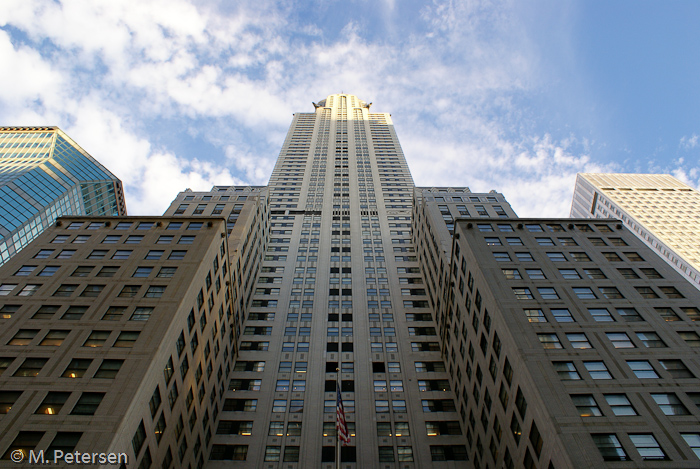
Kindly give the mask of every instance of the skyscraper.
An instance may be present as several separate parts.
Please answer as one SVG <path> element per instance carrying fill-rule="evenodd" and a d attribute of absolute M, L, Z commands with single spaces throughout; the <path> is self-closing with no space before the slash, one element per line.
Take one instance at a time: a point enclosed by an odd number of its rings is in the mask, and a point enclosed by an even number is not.
<path fill-rule="evenodd" d="M 700 288 L 700 193 L 672 176 L 661 174 L 578 174 L 574 194 L 571 212 L 572 217 L 618 218 L 645 243 L 653 249 L 675 269 L 689 280 L 696 288 Z"/>
<path fill-rule="evenodd" d="M 414 186 L 388 113 L 371 113 L 368 105 L 353 95 L 337 94 L 315 104 L 315 113 L 296 113 L 268 186 L 269 217 L 263 262 L 241 322 L 240 343 L 208 465 L 223 468 L 226 460 L 239 459 L 244 446 L 246 459 L 237 464 L 241 467 L 272 467 L 291 466 L 334 467 L 336 431 L 336 379 L 339 383 L 351 442 L 341 448 L 341 461 L 349 467 L 424 467 L 439 459 L 461 465 L 467 456 L 464 437 L 440 351 L 440 346 L 417 259 L 411 229 Z M 236 193 L 234 188 L 206 193 L 181 193 L 167 213 L 212 215 L 221 197 Z M 462 189 L 453 196 L 468 199 L 471 194 Z"/>
<path fill-rule="evenodd" d="M 121 181 L 89 155 L 57 127 L 0 127 L 0 266 L 4 263 L 62 215 L 112 216 L 127 215 Z"/>

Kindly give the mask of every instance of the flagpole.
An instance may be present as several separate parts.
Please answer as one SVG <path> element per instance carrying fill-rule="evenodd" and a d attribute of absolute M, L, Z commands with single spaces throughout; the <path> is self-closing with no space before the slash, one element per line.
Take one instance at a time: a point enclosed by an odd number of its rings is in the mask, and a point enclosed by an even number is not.
<path fill-rule="evenodd" d="M 341 453 L 340 434 L 340 430 L 337 424 L 338 419 L 337 410 L 336 408 L 336 469 L 340 469 L 341 465 L 340 463 Z M 337 392 L 340 392 L 340 368 L 336 368 L 336 386 Z"/>

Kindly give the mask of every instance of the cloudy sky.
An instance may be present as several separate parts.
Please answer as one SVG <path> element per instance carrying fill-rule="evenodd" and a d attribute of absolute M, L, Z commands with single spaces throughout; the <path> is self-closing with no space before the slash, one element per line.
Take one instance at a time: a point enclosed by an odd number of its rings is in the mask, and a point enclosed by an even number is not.
<path fill-rule="evenodd" d="M 266 184 L 294 112 L 313 112 L 311 103 L 337 92 L 352 93 L 373 104 L 373 111 L 390 112 L 417 185 L 468 185 L 474 192 L 495 189 L 504 193 L 520 216 L 568 216 L 576 172 L 670 172 L 696 188 L 700 183 L 700 2 L 517 0 L 510 1 L 324 0 L 290 1 L 252 0 L 3 0 L 0 15 L 0 125 L 57 125 L 124 181 L 129 214 L 161 214 L 180 189 L 208 190 L 215 184 Z"/>

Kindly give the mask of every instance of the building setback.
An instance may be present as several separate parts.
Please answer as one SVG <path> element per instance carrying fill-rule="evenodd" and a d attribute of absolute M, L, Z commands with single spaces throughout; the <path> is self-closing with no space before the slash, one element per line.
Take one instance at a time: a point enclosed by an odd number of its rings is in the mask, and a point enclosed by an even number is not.
<path fill-rule="evenodd" d="M 60 216 L 65 215 L 108 216 L 126 215 L 126 209 L 121 181 L 100 164 L 57 127 L 0 127 L 0 266 L 22 249 Z"/>
<path fill-rule="evenodd" d="M 620 219 L 640 239 L 654 250 L 682 275 L 688 279 L 696 288 L 700 289 L 700 234 L 698 227 L 700 220 L 700 193 L 672 176 L 664 174 L 590 174 L 580 173 L 577 177 L 571 212 L 571 217 L 615 218 Z"/>

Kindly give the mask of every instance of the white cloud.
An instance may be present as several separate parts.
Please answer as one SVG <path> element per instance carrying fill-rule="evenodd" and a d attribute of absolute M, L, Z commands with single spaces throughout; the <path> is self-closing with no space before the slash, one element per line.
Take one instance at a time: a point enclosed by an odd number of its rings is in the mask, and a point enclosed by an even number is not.
<path fill-rule="evenodd" d="M 700 145 L 700 136 L 695 133 L 690 137 L 685 136 L 680 139 L 679 146 L 683 149 L 688 150 L 696 148 Z"/>
<path fill-rule="evenodd" d="M 421 9 L 422 25 L 407 34 L 392 34 L 392 40 L 367 41 L 364 25 L 351 17 L 338 34 L 312 19 L 294 20 L 296 12 L 281 10 L 273 1 L 210 2 L 117 0 L 106 2 L 83 0 L 45 2 L 38 0 L 7 0 L 0 14 L 0 24 L 10 24 L 30 39 L 10 44 L 10 35 L 0 29 L 0 57 L 16 65 L 17 77 L 0 76 L 0 117 L 7 123 L 25 116 L 34 123 L 61 124 L 74 139 L 125 181 L 128 207 L 132 213 L 161 213 L 176 192 L 187 187 L 203 189 L 236 181 L 263 184 L 269 176 L 293 112 L 311 112 L 311 103 L 341 90 L 374 102 L 373 110 L 393 113 L 408 162 L 419 185 L 469 185 L 474 190 L 504 191 L 519 212 L 567 215 L 575 172 L 596 170 L 584 142 L 570 134 L 558 141 L 547 133 L 531 132 L 527 115 L 514 104 L 516 98 L 539 92 L 538 56 L 511 2 L 436 2 Z M 218 160 L 208 154 L 177 155 L 166 145 L 171 126 L 182 128 L 182 134 L 204 139 L 221 153 Z M 387 0 L 385 22 L 402 21 L 393 1 Z"/>

